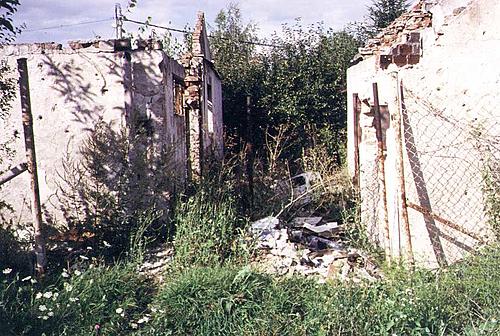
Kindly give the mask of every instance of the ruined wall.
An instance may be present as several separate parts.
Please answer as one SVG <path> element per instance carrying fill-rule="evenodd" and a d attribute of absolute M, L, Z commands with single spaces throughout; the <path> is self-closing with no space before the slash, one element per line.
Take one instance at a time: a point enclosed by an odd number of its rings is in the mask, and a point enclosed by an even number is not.
<path fill-rule="evenodd" d="M 393 122 L 394 114 L 399 112 L 399 82 L 403 83 L 402 99 L 408 112 L 403 113 L 405 182 L 408 202 L 426 208 L 463 230 L 466 234 L 412 208 L 408 208 L 413 247 L 417 260 L 430 266 L 442 265 L 453 262 L 475 248 L 491 234 L 485 209 L 484 176 L 486 157 L 500 158 L 496 144 L 500 136 L 499 113 L 493 102 L 499 100 L 500 84 L 500 42 L 497 38 L 500 28 L 496 21 L 500 14 L 500 2 L 491 0 L 459 1 L 444 0 L 432 5 L 426 4 L 425 9 L 431 14 L 432 24 L 414 28 L 420 34 L 420 53 L 418 62 L 401 63 L 393 61 L 384 64 L 386 51 L 365 52 L 364 60 L 348 70 L 348 146 L 350 171 L 354 175 L 354 110 L 353 93 L 357 93 L 361 101 L 359 158 L 360 164 L 359 172 L 362 204 L 362 218 L 374 240 L 384 244 L 376 155 L 377 145 L 371 110 L 373 103 L 372 83 L 378 82 L 380 103 L 386 106 L 386 169 L 388 210 L 392 251 L 395 256 L 405 248 L 402 236 L 402 222 L 396 166 L 397 155 Z M 389 46 L 389 51 L 406 41 L 412 43 L 410 31 L 402 31 Z"/>
<path fill-rule="evenodd" d="M 78 162 L 78 156 L 84 140 L 88 138 L 97 123 L 101 121 L 108 125 L 110 131 L 118 138 L 124 132 L 128 134 L 139 125 L 145 127 L 144 142 L 135 149 L 137 153 L 147 149 L 147 158 L 156 170 L 163 169 L 181 179 L 185 179 L 186 165 L 186 122 L 184 114 L 174 114 L 173 77 L 184 79 L 184 68 L 160 50 L 131 50 L 129 40 L 117 41 L 112 40 L 83 43 L 73 42 L 66 47 L 56 44 L 39 44 L 6 46 L 0 50 L 0 54 L 16 70 L 16 58 L 26 57 L 28 61 L 31 99 L 34 121 L 34 128 L 42 207 L 45 222 L 61 225 L 66 223 L 65 212 L 59 200 L 61 192 L 70 187 L 63 182 L 67 173 L 64 163 Z M 17 225 L 30 220 L 29 197 L 29 180 L 26 172 L 3 186 L 0 192 L 0 198 L 13 206 L 14 212 L 6 216 Z M 25 160 L 19 98 L 12 103 L 13 108 L 7 120 L 0 120 L 1 126 L 0 143 L 8 143 L 15 151 L 15 156 L 5 161 L 0 171 Z M 139 174 L 137 178 L 148 178 Z M 167 161 L 168 165 L 160 164 Z"/>

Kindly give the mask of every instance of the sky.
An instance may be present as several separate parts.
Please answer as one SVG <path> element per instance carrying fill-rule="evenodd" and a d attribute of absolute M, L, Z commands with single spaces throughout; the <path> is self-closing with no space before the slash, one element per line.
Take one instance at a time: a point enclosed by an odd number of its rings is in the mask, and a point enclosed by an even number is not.
<path fill-rule="evenodd" d="M 139 21 L 145 21 L 148 16 L 152 16 L 152 23 L 183 29 L 186 25 L 193 26 L 196 19 L 197 10 L 205 13 L 207 24 L 212 24 L 218 12 L 232 2 L 239 5 L 245 23 L 251 22 L 257 25 L 259 38 L 269 37 L 273 32 L 280 32 L 282 24 L 294 22 L 297 18 L 301 18 L 301 22 L 306 25 L 322 21 L 326 26 L 335 29 L 340 29 L 350 22 L 362 20 L 366 13 L 366 8 L 372 0 L 236 0 L 137 0 L 137 7 L 130 12 L 126 11 L 128 0 L 20 0 L 20 5 L 13 19 L 16 24 L 25 23 L 25 31 L 17 38 L 16 43 L 37 42 L 56 42 L 63 43 L 69 40 L 100 38 L 115 38 L 114 21 L 114 9 L 115 3 L 121 3 L 123 10 L 123 14 L 129 18 Z M 128 24 L 124 27 L 129 31 L 136 32 L 138 27 L 132 24 Z M 57 27 L 53 29 L 44 28 Z"/>

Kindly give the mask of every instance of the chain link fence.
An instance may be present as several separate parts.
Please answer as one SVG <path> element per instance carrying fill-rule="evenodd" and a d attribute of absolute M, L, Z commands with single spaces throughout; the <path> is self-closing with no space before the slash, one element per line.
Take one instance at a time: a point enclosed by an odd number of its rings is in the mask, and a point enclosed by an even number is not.
<path fill-rule="evenodd" d="M 404 179 L 407 191 L 407 204 L 411 215 L 424 217 L 425 227 L 413 227 L 412 235 L 418 239 L 428 240 L 432 253 L 426 256 L 440 266 L 444 266 L 461 258 L 468 252 L 472 252 L 482 245 L 498 236 L 498 221 L 500 205 L 500 131 L 500 118 L 491 113 L 491 106 L 474 106 L 474 114 L 454 113 L 443 106 L 436 106 L 424 98 L 418 96 L 406 87 L 402 93 L 403 103 L 402 115 L 403 131 L 403 145 L 406 151 Z"/>

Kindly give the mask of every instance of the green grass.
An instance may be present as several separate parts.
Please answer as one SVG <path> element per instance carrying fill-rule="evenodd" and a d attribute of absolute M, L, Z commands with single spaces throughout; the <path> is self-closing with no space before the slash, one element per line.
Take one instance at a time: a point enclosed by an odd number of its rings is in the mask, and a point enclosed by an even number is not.
<path fill-rule="evenodd" d="M 282 279 L 259 273 L 246 267 L 231 265 L 187 268 L 170 274 L 160 288 L 156 288 L 136 273 L 136 263 L 119 263 L 112 267 L 98 266 L 88 269 L 80 275 L 73 273 L 69 278 L 60 276 L 33 284 L 29 279 L 24 281 L 11 275 L 0 275 L 0 335 L 90 335 L 95 324 L 99 324 L 104 335 L 395 335 L 500 335 L 498 302 L 500 298 L 500 250 L 496 247 L 485 249 L 479 254 L 438 273 L 422 270 L 411 273 L 397 267 L 387 271 L 385 279 L 374 284 L 364 283 L 358 284 L 334 282 L 325 284 L 318 284 L 309 279 L 297 277 Z"/>
<path fill-rule="evenodd" d="M 401 269 L 393 269 L 384 280 L 375 284 L 351 284 L 333 283 L 321 285 L 303 278 L 293 278 L 280 280 L 243 268 L 228 267 L 191 269 L 167 283 L 159 292 L 153 303 L 157 310 L 151 322 L 139 335 L 372 335 L 493 335 L 500 334 L 498 301 L 500 297 L 499 249 L 485 250 L 480 256 L 470 258 L 458 265 L 438 274 L 420 270 L 411 274 Z"/>

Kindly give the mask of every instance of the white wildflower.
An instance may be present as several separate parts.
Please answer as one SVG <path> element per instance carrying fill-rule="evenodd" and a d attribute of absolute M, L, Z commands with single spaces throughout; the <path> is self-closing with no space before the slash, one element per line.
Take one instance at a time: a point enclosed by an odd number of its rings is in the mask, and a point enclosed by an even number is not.
<path fill-rule="evenodd" d="M 136 323 L 130 323 L 131 328 L 133 329 L 137 329 L 138 328 L 138 324 Z"/>
<path fill-rule="evenodd" d="M 122 308 L 118 308 L 114 311 L 118 314 L 122 314 L 123 313 L 123 309 Z"/>
<path fill-rule="evenodd" d="M 49 291 L 50 292 L 45 292 L 43 295 L 44 298 L 50 299 L 53 295 L 53 293 Z"/>
<path fill-rule="evenodd" d="M 65 282 L 63 285 L 64 289 L 68 292 L 72 291 L 73 288 L 72 285 L 68 284 L 70 283 Z"/>
<path fill-rule="evenodd" d="M 83 255 L 80 255 L 79 258 L 81 258 L 83 260 L 88 260 L 89 258 Z"/>
<path fill-rule="evenodd" d="M 12 271 L 12 269 L 11 268 L 7 268 L 3 270 L 2 273 L 8 275 L 6 274 L 10 274 Z"/>
<path fill-rule="evenodd" d="M 28 276 L 20 280 L 24 282 L 25 281 L 31 280 L 31 276 Z"/>
<path fill-rule="evenodd" d="M 40 305 L 39 308 L 40 311 L 46 311 L 47 309 L 48 308 L 44 305 Z"/>
<path fill-rule="evenodd" d="M 48 313 L 49 318 L 50 317 L 54 316 L 54 312 L 50 311 Z"/>
<path fill-rule="evenodd" d="M 80 276 L 81 275 L 81 271 L 77 270 L 75 270 L 74 273 L 76 276 Z"/>
<path fill-rule="evenodd" d="M 70 275 L 65 271 L 67 270 L 64 270 L 61 275 L 63 278 L 68 278 Z"/>
<path fill-rule="evenodd" d="M 47 316 L 43 316 L 42 319 L 44 320 L 48 320 L 49 317 Z"/>
<path fill-rule="evenodd" d="M 42 292 L 41 294 L 40 292 L 36 294 L 35 299 L 41 299 L 43 295 L 42 296 Z"/>
<path fill-rule="evenodd" d="M 79 300 L 77 297 L 70 297 L 69 300 L 71 302 L 75 302 Z"/>
<path fill-rule="evenodd" d="M 143 317 L 136 322 L 139 324 L 145 323 L 149 321 L 149 317 L 145 316 Z"/>
<path fill-rule="evenodd" d="M 92 250 L 92 247 L 91 246 L 87 246 L 86 249 L 88 250 Z"/>

